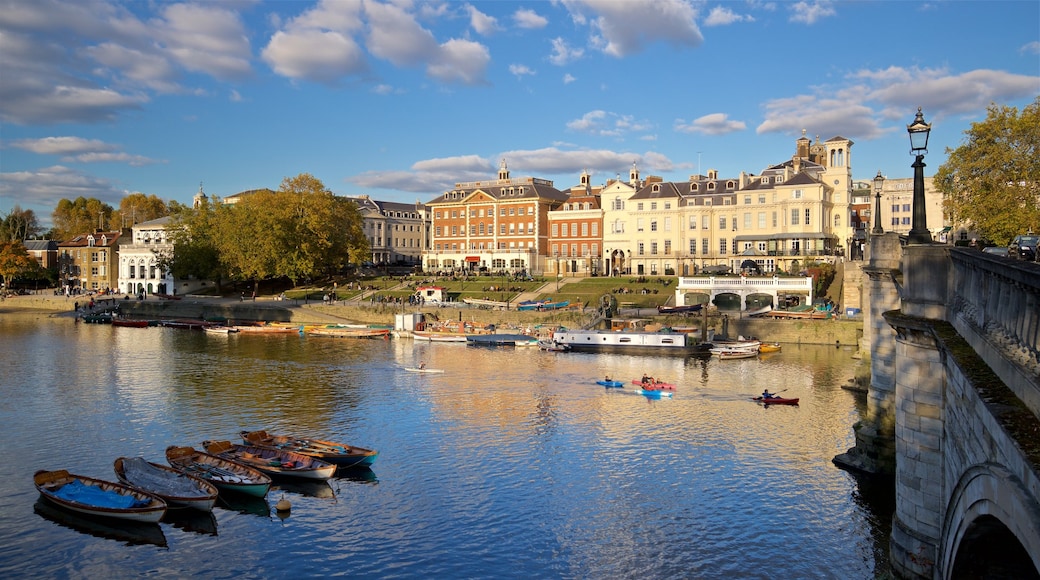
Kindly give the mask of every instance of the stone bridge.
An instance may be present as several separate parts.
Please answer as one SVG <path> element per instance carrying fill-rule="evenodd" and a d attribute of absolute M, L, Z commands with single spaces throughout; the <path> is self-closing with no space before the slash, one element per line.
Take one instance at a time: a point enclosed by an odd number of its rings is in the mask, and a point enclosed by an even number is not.
<path fill-rule="evenodd" d="M 898 234 L 888 233 L 872 238 L 869 263 L 863 268 L 867 307 L 863 340 L 870 345 L 871 375 L 866 418 L 855 426 L 856 446 L 834 460 L 840 465 L 872 473 L 895 475 L 896 505 L 890 542 L 890 562 L 895 577 L 936 579 L 974 577 L 1040 578 L 1040 343 L 1040 266 L 941 244 L 901 244 Z"/>

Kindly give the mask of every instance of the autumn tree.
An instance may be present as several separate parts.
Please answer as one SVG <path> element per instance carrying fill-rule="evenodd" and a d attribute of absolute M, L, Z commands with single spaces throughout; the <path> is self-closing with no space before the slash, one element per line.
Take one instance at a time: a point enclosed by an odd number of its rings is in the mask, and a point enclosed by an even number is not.
<path fill-rule="evenodd" d="M 135 224 L 153 220 L 170 215 L 170 210 L 166 202 L 154 195 L 146 195 L 140 191 L 126 196 L 120 200 L 119 209 L 112 215 L 112 224 L 118 224 L 122 227 L 130 227 Z"/>
<path fill-rule="evenodd" d="M 0 222 L 0 241 L 21 241 L 40 235 L 40 225 L 34 211 L 30 209 L 22 210 L 19 205 L 14 205 L 10 211 Z"/>
<path fill-rule="evenodd" d="M 944 195 L 943 207 L 952 222 L 967 225 L 998 245 L 1005 245 L 1016 235 L 1031 230 L 1040 232 L 1040 96 L 1020 112 L 1014 107 L 989 105 L 987 119 L 973 124 L 965 133 L 965 142 L 955 149 L 946 148 L 947 159 L 934 176 L 934 184 Z"/>
<path fill-rule="evenodd" d="M 220 203 L 204 201 L 198 209 L 171 201 L 170 208 L 172 219 L 167 226 L 167 236 L 173 246 L 172 252 L 166 254 L 161 250 L 156 250 L 157 265 L 170 271 L 175 278 L 194 278 L 214 281 L 219 294 L 225 272 L 215 245 L 214 232 L 216 225 L 216 212 L 221 209 Z"/>
<path fill-rule="evenodd" d="M 39 264 L 29 253 L 21 241 L 5 241 L 0 244 L 0 276 L 9 289 L 13 279 L 25 277 L 34 277 L 39 269 Z"/>
<path fill-rule="evenodd" d="M 55 239 L 67 240 L 79 235 L 91 232 L 98 228 L 103 229 L 109 227 L 114 210 L 110 205 L 106 204 L 95 198 L 85 198 L 81 196 L 73 201 L 66 199 L 60 200 L 52 215 L 54 225 L 52 231 Z"/>

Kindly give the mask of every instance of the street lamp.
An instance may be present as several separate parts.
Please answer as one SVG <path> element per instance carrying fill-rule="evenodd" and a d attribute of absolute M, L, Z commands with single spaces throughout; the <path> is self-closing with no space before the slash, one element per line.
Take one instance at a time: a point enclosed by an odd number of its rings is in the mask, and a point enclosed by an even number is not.
<path fill-rule="evenodd" d="M 932 241 L 927 225 L 924 192 L 924 157 L 927 153 L 927 145 L 932 124 L 925 122 L 920 106 L 913 123 L 907 126 L 911 144 L 911 154 L 916 156 L 912 166 L 914 170 L 912 227 L 907 240 L 911 243 L 928 243 Z"/>
<path fill-rule="evenodd" d="M 880 212 L 881 204 L 881 193 L 885 179 L 879 169 L 877 174 L 873 180 L 876 197 L 875 215 L 873 216 L 874 225 L 871 231 L 872 234 L 883 234 L 884 232 L 881 222 L 881 216 Z"/>

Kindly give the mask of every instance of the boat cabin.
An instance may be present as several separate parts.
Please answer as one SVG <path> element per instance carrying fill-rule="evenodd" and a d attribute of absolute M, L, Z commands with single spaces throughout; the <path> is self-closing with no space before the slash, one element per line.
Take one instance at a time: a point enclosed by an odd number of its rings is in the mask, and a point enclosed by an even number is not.
<path fill-rule="evenodd" d="M 419 302 L 434 303 L 446 302 L 446 288 L 438 286 L 421 286 L 416 289 L 414 296 Z"/>

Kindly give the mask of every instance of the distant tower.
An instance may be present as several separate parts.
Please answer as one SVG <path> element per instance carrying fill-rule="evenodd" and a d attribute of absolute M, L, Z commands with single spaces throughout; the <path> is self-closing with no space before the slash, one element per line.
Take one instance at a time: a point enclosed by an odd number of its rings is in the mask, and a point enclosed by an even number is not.
<path fill-rule="evenodd" d="M 639 172 L 637 167 L 636 162 L 633 162 L 630 172 L 629 180 L 629 184 L 637 188 L 639 184 Z"/>
<path fill-rule="evenodd" d="M 500 163 L 500 166 L 498 174 L 498 180 L 509 180 L 509 172 L 506 164 L 506 160 L 503 158 Z"/>
<path fill-rule="evenodd" d="M 207 203 L 207 197 L 203 190 L 202 182 L 200 182 L 199 191 L 193 196 L 193 208 L 198 209 L 205 203 Z"/>

